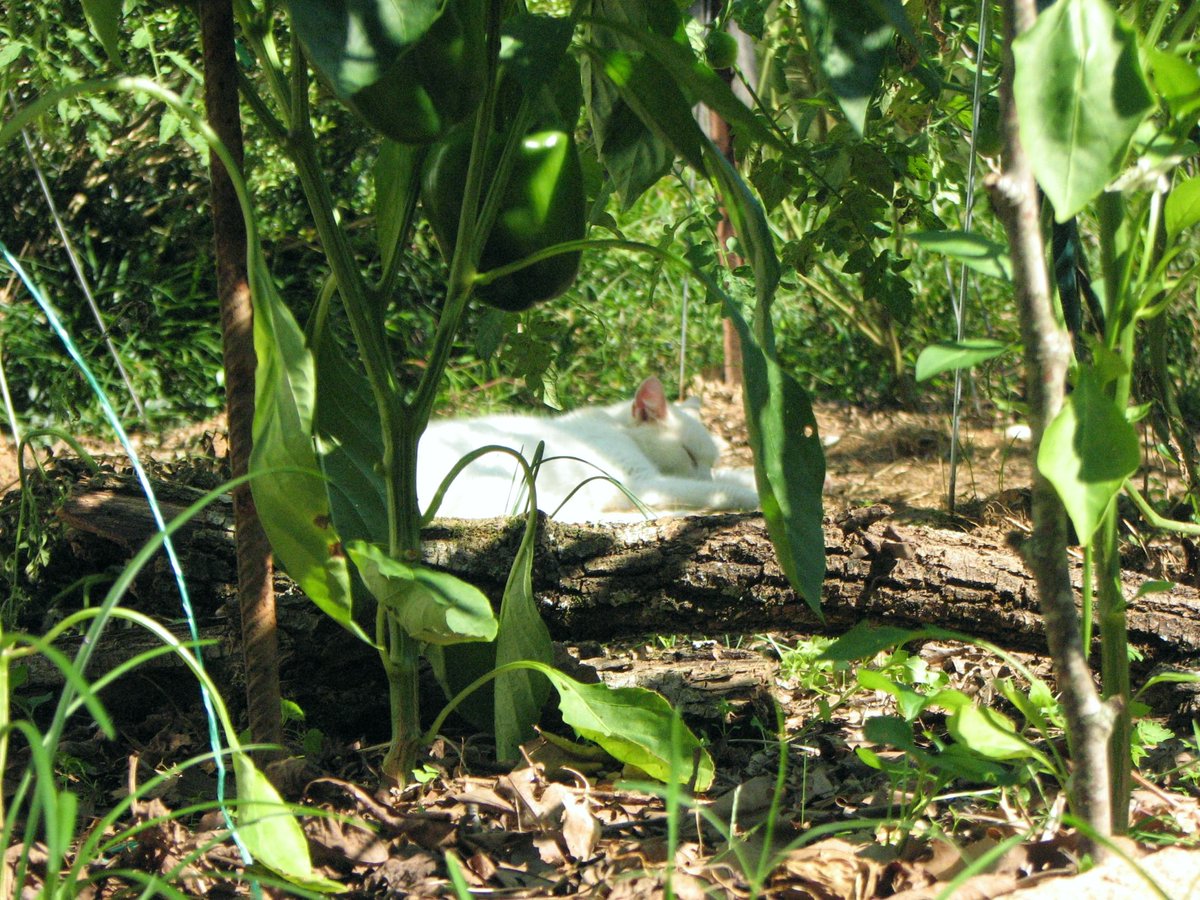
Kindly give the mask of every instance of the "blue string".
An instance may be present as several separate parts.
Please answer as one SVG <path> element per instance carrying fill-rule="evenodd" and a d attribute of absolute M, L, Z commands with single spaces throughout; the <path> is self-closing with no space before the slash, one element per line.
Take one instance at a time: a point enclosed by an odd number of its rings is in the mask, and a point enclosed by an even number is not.
<path fill-rule="evenodd" d="M 180 563 L 170 536 L 166 534 L 166 523 L 147 475 L 107 395 L 62 323 L 56 311 L 1 239 L 0 252 L 47 317 L 50 324 L 99 400 L 105 416 L 125 451 L 148 502 L 157 528 L 163 535 L 163 545 L 180 594 L 181 604 L 192 641 L 199 642 L 198 627 Z M 241 838 L 227 806 L 225 793 L 227 771 L 224 760 L 224 752 L 210 693 L 202 680 L 200 690 L 208 721 L 209 741 L 217 772 L 217 802 L 234 843 L 246 865 L 252 864 L 253 858 Z M 199 669 L 205 670 L 201 649 L 197 644 L 194 651 Z"/>

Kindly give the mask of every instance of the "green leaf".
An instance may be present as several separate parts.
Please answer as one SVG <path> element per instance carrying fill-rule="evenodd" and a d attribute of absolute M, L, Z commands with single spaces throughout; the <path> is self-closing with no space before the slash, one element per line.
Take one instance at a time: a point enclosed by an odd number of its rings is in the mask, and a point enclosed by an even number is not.
<path fill-rule="evenodd" d="M 928 631 L 904 629 L 892 626 L 880 626 L 865 622 L 861 622 L 839 637 L 822 652 L 820 659 L 838 661 L 851 661 L 871 659 L 879 653 L 893 648 L 926 635 Z"/>
<path fill-rule="evenodd" d="M 729 160 L 706 137 L 702 143 L 706 172 L 719 190 L 724 208 L 745 251 L 755 275 L 756 305 L 756 319 L 769 327 L 769 310 L 780 276 L 780 269 L 771 231 L 761 204 Z M 768 339 L 765 349 L 768 355 L 774 356 L 773 340 Z"/>
<path fill-rule="evenodd" d="M 860 668 L 856 674 L 859 684 L 867 690 L 881 691 L 894 697 L 899 711 L 906 721 L 911 722 L 930 704 L 930 697 L 906 685 L 899 684 L 875 670 Z"/>
<path fill-rule="evenodd" d="M 388 614 L 416 640 L 441 645 L 470 641 L 490 641 L 496 637 L 498 624 L 486 595 L 473 586 L 448 573 L 392 559 L 377 545 L 359 540 L 346 543 L 346 549 L 368 588 L 380 604 L 387 608 Z"/>
<path fill-rule="evenodd" d="M 1062 410 L 1046 428 L 1038 454 L 1037 465 L 1040 472 L 1053 484 L 1074 526 L 1081 543 L 1088 543 L 1124 481 L 1138 469 L 1140 456 L 1137 434 L 1113 399 L 1105 395 L 1092 369 L 1081 369 L 1078 386 L 1066 399 Z"/>
<path fill-rule="evenodd" d="M 426 148 L 422 145 L 408 145 L 384 139 L 373 169 L 375 189 L 376 234 L 383 269 L 389 268 L 396 253 L 403 249 L 402 242 L 409 227 L 419 192 L 422 165 Z"/>
<path fill-rule="evenodd" d="M 913 728 L 910 722 L 895 716 L 887 715 L 879 715 L 868 718 L 863 724 L 863 737 L 875 744 L 892 747 L 906 751 L 919 751 L 914 739 Z"/>
<path fill-rule="evenodd" d="M 802 0 L 800 7 L 813 51 L 817 57 L 822 74 L 851 125 L 859 135 L 863 134 L 868 109 L 894 35 L 893 26 L 879 16 L 877 3 L 816 0 Z M 885 0 L 881 5 L 891 8 L 901 6 L 898 15 L 904 15 L 900 0 Z"/>
<path fill-rule="evenodd" d="M 113 64 L 119 67 L 123 65 L 119 49 L 120 22 L 123 10 L 124 0 L 82 0 L 83 9 L 92 32 L 101 43 L 107 55 Z"/>
<path fill-rule="evenodd" d="M 1167 197 L 1164 212 L 1165 224 L 1169 241 L 1173 241 L 1185 230 L 1200 221 L 1200 176 L 1194 176 L 1174 186 Z"/>
<path fill-rule="evenodd" d="M 736 306 L 726 297 L 725 310 L 741 336 L 743 357 L 743 396 L 746 409 L 749 440 L 754 455 L 756 480 L 765 522 L 780 564 L 792 587 L 819 613 L 825 568 L 822 497 L 825 475 L 824 455 L 810 401 L 802 386 L 757 344 Z"/>
<path fill-rule="evenodd" d="M 947 720 L 947 729 L 956 741 L 976 753 L 989 759 L 998 760 L 1024 759 L 1037 756 L 1036 752 L 1027 741 L 1020 736 L 1011 720 L 996 711 L 967 702 L 954 709 Z"/>
<path fill-rule="evenodd" d="M 1168 593 L 1176 587 L 1175 583 L 1167 580 L 1148 580 L 1139 586 L 1133 599 L 1137 599 L 1150 594 L 1161 593 Z"/>
<path fill-rule="evenodd" d="M 987 276 L 1011 282 L 1012 272 L 1011 263 L 1004 245 L 991 241 L 979 234 L 955 230 L 932 230 L 913 233 L 910 237 L 923 249 L 948 256 Z"/>
<path fill-rule="evenodd" d="M 238 799 L 237 814 L 238 833 L 255 860 L 298 886 L 325 893 L 341 893 L 342 885 L 316 874 L 308 853 L 308 841 L 288 806 L 246 754 L 235 750 L 233 754 L 233 769 L 237 782 Z"/>
<path fill-rule="evenodd" d="M 345 627 L 367 640 L 353 620 L 349 571 L 338 534 L 332 526 L 328 496 L 318 469 L 312 438 L 315 377 L 313 362 L 299 327 L 277 293 L 259 248 L 253 247 L 249 264 L 253 313 L 254 344 L 257 358 L 253 446 L 248 469 L 257 475 L 252 481 L 252 490 L 259 515 L 278 561 L 317 606 Z"/>
<path fill-rule="evenodd" d="M 926 380 L 944 372 L 967 368 L 997 357 L 1013 349 L 1013 345 L 991 339 L 967 339 L 960 342 L 944 342 L 926 347 L 921 352 L 916 363 L 915 377 L 918 382 Z"/>
<path fill-rule="evenodd" d="M 553 650 L 550 635 L 537 606 L 532 587 L 532 573 L 538 517 L 534 510 L 527 521 L 525 534 L 509 574 L 501 607 L 498 637 L 495 646 L 495 664 L 499 666 L 519 660 L 532 660 L 552 664 Z M 517 759 L 521 742 L 530 738 L 550 692 L 550 683 L 536 670 L 521 669 L 500 674 L 494 683 L 494 723 L 497 759 Z"/>
<path fill-rule="evenodd" d="M 689 730 L 681 728 L 681 744 L 672 755 L 671 740 L 672 708 L 660 694 L 638 687 L 612 688 L 602 683 L 583 684 L 547 666 L 538 666 L 559 692 L 559 707 L 564 720 L 580 735 L 597 743 L 617 760 L 640 769 L 652 777 L 665 782 L 674 774 L 680 781 L 688 781 L 692 775 L 690 764 L 694 759 L 697 763 L 695 790 L 702 793 L 711 786 L 714 776 L 713 762 L 709 753 Z M 671 758 L 684 760 L 687 771 L 671 773 Z"/>
<path fill-rule="evenodd" d="M 628 38 L 609 28 L 588 26 L 581 69 L 587 115 L 591 125 L 598 154 L 621 199 L 622 207 L 627 209 L 670 168 L 674 155 L 666 140 L 640 117 L 624 94 L 622 86 L 631 81 L 649 85 L 651 93 L 657 83 L 665 84 L 676 96 L 677 92 L 660 65 L 646 58 Z M 674 37 L 679 19 L 677 11 L 669 9 L 652 22 L 649 13 L 656 11 L 654 5 L 631 4 L 621 0 L 592 0 L 592 15 L 604 21 L 625 23 L 637 31 L 654 30 L 661 35 Z M 681 96 L 677 96 L 675 106 L 686 103 Z"/>
<path fill-rule="evenodd" d="M 1187 134 L 1196 123 L 1200 110 L 1200 75 L 1192 63 L 1175 53 L 1151 47 L 1144 52 L 1150 69 L 1150 75 L 1159 95 L 1164 99 L 1175 120 L 1175 131 L 1179 134 Z"/>
<path fill-rule="evenodd" d="M 1116 16 L 1107 0 L 1059 0 L 1040 13 L 1033 27 L 1012 42 L 1015 65 L 1014 96 L 1019 118 L 1021 139 L 1037 179 L 1053 205 L 1057 221 L 1064 222 L 1079 213 L 1119 172 L 1134 133 L 1153 105 L 1138 58 L 1134 33 Z"/>

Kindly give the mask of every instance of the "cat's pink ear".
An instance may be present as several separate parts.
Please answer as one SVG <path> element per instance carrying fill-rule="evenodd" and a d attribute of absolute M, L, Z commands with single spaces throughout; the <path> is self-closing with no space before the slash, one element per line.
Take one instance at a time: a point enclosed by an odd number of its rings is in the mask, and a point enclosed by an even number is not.
<path fill-rule="evenodd" d="M 668 409 L 668 403 L 662 383 L 657 377 L 651 376 L 643 381 L 635 395 L 632 408 L 632 414 L 635 421 L 647 422 L 652 421 L 662 421 L 667 417 Z"/>

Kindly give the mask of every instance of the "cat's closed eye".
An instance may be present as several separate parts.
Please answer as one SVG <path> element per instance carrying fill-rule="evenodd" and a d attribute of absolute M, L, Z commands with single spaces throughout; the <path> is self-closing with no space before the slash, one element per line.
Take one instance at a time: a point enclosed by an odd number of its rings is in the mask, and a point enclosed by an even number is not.
<path fill-rule="evenodd" d="M 694 469 L 700 469 L 700 464 L 697 458 L 690 448 L 685 446 L 682 448 L 687 455 Z"/>

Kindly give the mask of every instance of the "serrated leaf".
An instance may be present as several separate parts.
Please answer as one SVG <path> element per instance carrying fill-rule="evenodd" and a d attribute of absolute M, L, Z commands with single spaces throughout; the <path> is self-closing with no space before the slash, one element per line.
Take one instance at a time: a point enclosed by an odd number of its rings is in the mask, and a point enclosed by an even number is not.
<path fill-rule="evenodd" d="M 968 339 L 958 342 L 944 342 L 929 346 L 922 350 L 916 363 L 915 378 L 919 383 L 942 373 L 970 367 L 997 357 L 1013 349 L 1013 345 L 991 339 Z"/>
<path fill-rule="evenodd" d="M 991 241 L 979 234 L 955 230 L 918 231 L 910 236 L 923 249 L 949 256 L 981 274 L 1011 282 L 1012 272 L 1011 262 L 1004 245 Z"/>
<path fill-rule="evenodd" d="M 1045 430 L 1037 459 L 1038 470 L 1054 485 L 1082 544 L 1090 541 L 1109 505 L 1128 477 L 1135 473 L 1141 461 L 1137 433 L 1113 399 L 1105 395 L 1091 369 L 1082 369 L 1077 387 L 1066 399 L 1062 409 Z"/>
<path fill-rule="evenodd" d="M 1015 62 L 1014 96 L 1019 118 L 1021 139 L 1038 182 L 1053 205 L 1057 221 L 1064 222 L 1076 215 L 1117 176 L 1136 129 L 1154 105 L 1138 60 L 1136 40 L 1131 29 L 1118 19 L 1107 0 L 1059 0 L 1040 13 L 1033 27 L 1012 42 Z"/>
<path fill-rule="evenodd" d="M 351 541 L 346 544 L 346 549 L 369 590 L 394 619 L 416 640 L 441 645 L 472 641 L 492 641 L 496 636 L 498 624 L 488 599 L 479 589 L 448 573 L 392 559 L 380 547 L 365 541 Z"/>

